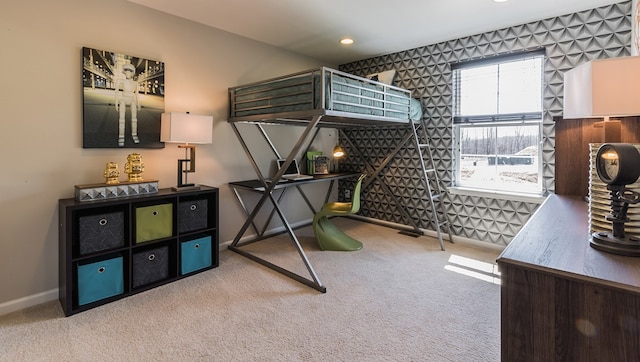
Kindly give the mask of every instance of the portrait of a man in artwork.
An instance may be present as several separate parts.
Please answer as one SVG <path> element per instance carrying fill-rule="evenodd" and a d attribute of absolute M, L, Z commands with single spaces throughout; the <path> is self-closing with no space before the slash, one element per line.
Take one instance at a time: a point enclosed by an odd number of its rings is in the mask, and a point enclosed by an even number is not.
<path fill-rule="evenodd" d="M 83 148 L 161 148 L 165 145 L 160 140 L 160 123 L 161 115 L 164 110 L 164 63 L 156 61 L 128 55 L 85 47 L 82 49 L 83 59 L 82 79 L 83 85 Z"/>

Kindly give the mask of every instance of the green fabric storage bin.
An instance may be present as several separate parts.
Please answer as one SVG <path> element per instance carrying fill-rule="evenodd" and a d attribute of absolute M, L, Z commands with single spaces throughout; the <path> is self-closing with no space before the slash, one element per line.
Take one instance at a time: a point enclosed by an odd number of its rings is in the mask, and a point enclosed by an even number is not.
<path fill-rule="evenodd" d="M 77 266 L 78 298 L 78 304 L 83 305 L 113 296 L 124 293 L 123 257 L 118 257 Z"/>
<path fill-rule="evenodd" d="M 211 236 L 204 237 L 184 242 L 181 243 L 181 274 L 183 275 L 208 267 L 212 265 L 212 248 Z"/>
<path fill-rule="evenodd" d="M 136 225 L 136 243 L 169 237 L 173 236 L 173 203 L 166 203 L 136 208 Z"/>

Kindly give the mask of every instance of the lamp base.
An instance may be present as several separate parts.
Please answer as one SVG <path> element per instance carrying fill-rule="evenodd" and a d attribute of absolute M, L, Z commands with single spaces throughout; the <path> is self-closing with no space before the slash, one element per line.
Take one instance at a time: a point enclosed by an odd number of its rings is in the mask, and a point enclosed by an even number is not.
<path fill-rule="evenodd" d="M 613 236 L 611 233 L 605 232 L 594 232 L 590 241 L 591 247 L 603 251 L 619 255 L 630 256 L 640 256 L 640 240 L 636 238 L 632 237 L 621 238 Z"/>
<path fill-rule="evenodd" d="M 177 186 L 173 186 L 171 189 L 174 191 L 179 191 L 177 192 L 184 191 L 200 190 L 201 186 L 200 185 L 190 184 L 184 184 L 186 185 Z"/>

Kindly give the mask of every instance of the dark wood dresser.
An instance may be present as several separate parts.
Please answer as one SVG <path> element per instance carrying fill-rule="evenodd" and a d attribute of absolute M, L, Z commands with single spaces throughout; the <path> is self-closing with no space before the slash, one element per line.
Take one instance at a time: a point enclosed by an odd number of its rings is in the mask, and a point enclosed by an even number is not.
<path fill-rule="evenodd" d="M 497 259 L 501 274 L 501 361 L 640 361 L 640 258 L 620 256 L 599 251 L 589 247 L 588 204 L 580 198 L 571 196 L 550 195 Z"/>

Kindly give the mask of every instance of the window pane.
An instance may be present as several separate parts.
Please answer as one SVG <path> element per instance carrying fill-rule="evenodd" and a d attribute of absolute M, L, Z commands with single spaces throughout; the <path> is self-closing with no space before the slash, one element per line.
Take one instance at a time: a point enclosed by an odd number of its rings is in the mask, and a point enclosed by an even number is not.
<path fill-rule="evenodd" d="M 499 67 L 499 114 L 512 113 L 539 112 L 542 111 L 542 70 L 542 57 L 501 64 Z"/>
<path fill-rule="evenodd" d="M 490 115 L 536 112 L 542 112 L 542 76 L 543 56 L 496 64 L 456 70 L 455 76 L 459 79 L 459 86 L 455 89 L 457 106 L 454 112 L 456 116 Z"/>
<path fill-rule="evenodd" d="M 460 127 L 460 144 L 459 173 L 457 185 L 476 188 L 536 193 L 540 191 L 538 175 L 539 167 L 538 162 L 539 124 L 530 125 L 477 127 Z"/>
<path fill-rule="evenodd" d="M 457 114 L 466 115 L 477 115 L 496 114 L 498 103 L 498 80 L 497 75 L 498 65 L 491 65 L 480 67 L 460 70 L 460 86 L 459 93 L 460 107 Z"/>

